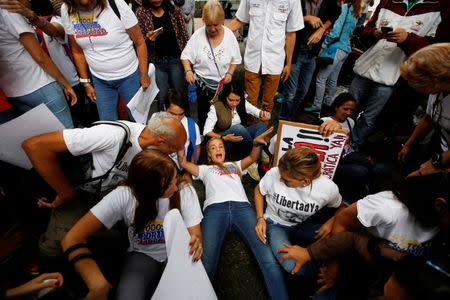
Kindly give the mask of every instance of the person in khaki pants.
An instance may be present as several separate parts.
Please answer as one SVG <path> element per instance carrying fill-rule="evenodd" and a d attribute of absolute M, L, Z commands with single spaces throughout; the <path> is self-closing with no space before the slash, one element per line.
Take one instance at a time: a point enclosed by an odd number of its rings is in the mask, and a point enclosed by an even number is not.
<path fill-rule="evenodd" d="M 257 105 L 259 93 L 262 85 L 263 92 L 261 109 L 271 112 L 273 108 L 273 101 L 280 79 L 284 81 L 288 79 L 290 74 L 292 61 L 292 56 L 295 43 L 295 32 L 304 27 L 300 1 L 294 0 L 285 1 L 279 0 L 268 1 L 248 0 L 242 0 L 236 13 L 236 18 L 231 21 L 228 26 L 233 32 L 242 27 L 244 23 L 249 23 L 249 30 L 244 58 L 245 74 L 245 86 L 248 97 L 248 101 L 255 106 Z"/>

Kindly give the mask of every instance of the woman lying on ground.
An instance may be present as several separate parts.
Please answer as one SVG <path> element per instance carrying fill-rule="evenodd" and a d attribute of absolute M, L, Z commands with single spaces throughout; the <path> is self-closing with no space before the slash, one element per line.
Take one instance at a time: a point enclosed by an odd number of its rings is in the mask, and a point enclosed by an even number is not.
<path fill-rule="evenodd" d="M 310 244 L 317 238 L 325 238 L 332 230 L 333 218 L 323 224 L 324 220 L 310 220 L 313 216 L 324 207 L 341 208 L 341 198 L 338 188 L 335 183 L 321 174 L 321 164 L 319 158 L 312 149 L 305 147 L 289 149 L 281 158 L 277 167 L 271 168 L 265 175 L 255 190 L 255 201 L 257 224 L 255 228 L 257 236 L 262 243 L 269 244 L 277 260 L 283 255 L 276 250 L 290 241 L 290 237 L 300 240 L 302 244 Z M 319 272 L 318 268 L 312 267 L 300 270 L 299 275 L 313 276 Z M 283 261 L 282 266 L 287 272 L 291 272 L 295 265 L 293 260 L 288 259 Z M 268 206 L 264 214 L 264 196 Z"/>
<path fill-rule="evenodd" d="M 270 299 L 289 299 L 280 265 L 276 261 L 269 246 L 260 242 L 254 232 L 256 224 L 256 217 L 255 212 L 247 198 L 240 178 L 243 171 L 249 166 L 256 161 L 260 153 L 260 146 L 267 143 L 268 136 L 273 129 L 271 128 L 255 138 L 253 142 L 253 148 L 251 154 L 239 161 L 233 162 L 225 162 L 225 148 L 223 140 L 215 137 L 209 140 L 207 144 L 207 154 L 210 165 L 196 165 L 186 161 L 184 153 L 179 153 L 178 161 L 182 167 L 198 179 L 202 180 L 206 189 L 206 199 L 204 203 L 204 218 L 201 224 L 202 228 L 204 247 L 203 264 L 210 279 L 213 280 L 219 259 L 223 242 L 227 233 L 233 231 L 240 235 L 243 240 L 253 253 L 261 270 Z"/>
<path fill-rule="evenodd" d="M 156 288 L 163 270 L 167 256 L 163 228 L 163 220 L 169 209 L 176 208 L 180 209 L 186 225 L 191 236 L 189 251 L 194 261 L 198 261 L 202 254 L 202 241 L 200 223 L 202 216 L 196 192 L 191 185 L 187 184 L 178 185 L 176 168 L 172 160 L 167 156 L 155 150 L 144 150 L 135 156 L 130 165 L 126 184 L 115 189 L 81 218 L 67 234 L 61 242 L 64 251 L 69 261 L 80 275 L 89 289 L 88 299 L 106 299 L 111 287 L 94 259 L 86 243 L 89 237 L 104 227 L 110 229 L 118 220 L 123 220 L 128 228 L 128 236 L 130 245 L 117 290 L 117 299 L 149 299 Z"/>

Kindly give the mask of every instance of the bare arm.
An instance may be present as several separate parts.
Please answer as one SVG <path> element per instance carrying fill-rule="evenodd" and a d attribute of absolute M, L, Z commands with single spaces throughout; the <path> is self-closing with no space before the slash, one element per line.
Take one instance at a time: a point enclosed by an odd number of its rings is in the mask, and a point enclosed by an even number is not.
<path fill-rule="evenodd" d="M 181 167 L 194 176 L 196 176 L 196 178 L 199 174 L 199 167 L 193 163 L 190 162 L 186 160 L 186 155 L 183 150 L 179 151 L 178 150 L 177 156 L 178 154 L 178 162 L 180 166 Z"/>
<path fill-rule="evenodd" d="M 89 79 L 89 74 L 88 65 L 82 49 L 77 43 L 73 35 L 68 35 L 68 39 L 72 52 L 75 66 L 79 75 L 83 79 Z M 87 97 L 95 103 L 96 99 L 94 88 L 91 84 L 83 84 L 86 92 Z"/>
<path fill-rule="evenodd" d="M 64 152 L 69 152 L 64 141 L 62 132 L 54 132 L 40 135 L 28 139 L 23 142 L 22 146 L 36 170 L 41 176 L 56 192 L 57 196 L 51 206 L 56 207 L 74 198 L 76 193 L 74 188 L 67 178 L 65 176 L 59 161 L 58 154 Z"/>
<path fill-rule="evenodd" d="M 127 29 L 127 32 L 133 42 L 135 46 L 139 64 L 140 78 L 140 84 L 144 90 L 148 88 L 150 84 L 150 78 L 148 74 L 148 56 L 146 44 L 140 29 L 139 24 Z"/>
<path fill-rule="evenodd" d="M 413 132 L 406 142 L 405 143 L 402 148 L 398 155 L 398 159 L 402 161 L 404 161 L 409 153 L 410 149 L 419 141 L 420 141 L 432 130 L 433 126 L 432 120 L 430 116 L 427 114 L 425 114 L 415 128 Z"/>
<path fill-rule="evenodd" d="M 0 7 L 14 13 L 18 13 L 22 15 L 28 19 L 30 23 L 39 28 L 48 35 L 54 37 L 59 37 L 64 38 L 65 34 L 63 27 L 57 23 L 50 23 L 44 18 L 39 16 L 26 5 L 30 4 L 23 0 L 22 1 L 16 0 L 0 0 Z"/>
<path fill-rule="evenodd" d="M 340 232 L 346 231 L 351 228 L 357 228 L 363 226 L 360 222 L 357 217 L 357 207 L 356 203 L 354 203 L 349 206 L 339 211 L 334 217 L 334 221 L 333 225 L 332 234 L 334 234 Z"/>
<path fill-rule="evenodd" d="M 284 68 L 282 72 L 281 79 L 283 82 L 287 80 L 289 78 L 291 70 L 292 63 L 292 59 L 295 45 L 296 37 L 296 32 L 286 32 L 285 47 L 286 59 L 286 63 Z"/>
<path fill-rule="evenodd" d="M 195 75 L 193 69 L 192 69 L 190 61 L 186 59 L 182 59 L 181 61 L 184 69 L 185 76 L 185 80 L 190 84 L 194 83 L 195 81 Z"/>
<path fill-rule="evenodd" d="M 260 154 L 260 147 L 263 145 L 268 145 L 268 141 L 271 140 L 269 136 L 273 130 L 273 127 L 271 127 L 265 131 L 254 139 L 254 142 L 252 150 L 249 156 L 246 157 L 241 160 L 241 169 L 244 170 L 258 159 Z"/>
<path fill-rule="evenodd" d="M 267 226 L 266 222 L 264 218 L 264 196 L 262 195 L 258 185 L 257 185 L 254 190 L 254 196 L 256 215 L 257 219 L 256 222 L 255 230 L 259 240 L 265 244 L 267 243 L 266 234 L 266 226 Z"/>
<path fill-rule="evenodd" d="M 74 264 L 74 268 L 79 274 L 89 289 L 88 297 L 93 294 L 97 295 L 98 299 L 105 299 L 111 288 L 111 286 L 104 276 L 99 267 L 94 259 L 82 259 Z M 66 235 L 61 242 L 62 249 L 65 251 L 72 246 L 81 243 L 87 243 L 87 239 L 102 228 L 103 228 L 103 224 L 90 212 L 89 212 L 81 218 Z M 68 254 L 69 261 L 80 254 L 91 252 L 88 248 L 79 248 Z"/>
<path fill-rule="evenodd" d="M 31 56 L 36 63 L 47 73 L 63 86 L 64 91 L 68 99 L 71 106 L 76 104 L 77 98 L 75 93 L 70 85 L 56 66 L 46 53 L 44 52 L 34 34 L 30 32 L 25 32 L 20 35 L 19 40 Z"/>
<path fill-rule="evenodd" d="M 234 32 L 235 31 L 239 30 L 239 29 L 245 24 L 236 18 L 234 18 L 227 26 L 230 30 Z"/>

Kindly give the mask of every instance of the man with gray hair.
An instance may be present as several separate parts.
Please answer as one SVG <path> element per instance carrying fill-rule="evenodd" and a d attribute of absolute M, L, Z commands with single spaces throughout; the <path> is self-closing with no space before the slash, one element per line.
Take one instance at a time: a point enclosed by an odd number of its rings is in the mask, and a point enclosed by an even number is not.
<path fill-rule="evenodd" d="M 34 168 L 41 176 L 56 192 L 56 198 L 51 202 L 40 198 L 38 202 L 39 206 L 53 209 L 48 228 L 43 238 L 52 241 L 57 241 L 56 248 L 60 249 L 59 242 L 67 230 L 100 198 L 96 193 L 96 181 L 76 186 L 69 179 L 71 170 L 66 171 L 63 167 L 60 158 L 69 154 L 76 157 L 92 153 L 92 179 L 109 172 L 108 176 L 101 181 L 100 192 L 105 193 L 112 189 L 126 179 L 128 167 L 135 155 L 142 150 L 150 148 L 157 149 L 169 155 L 184 148 L 186 140 L 186 133 L 182 124 L 173 116 L 164 112 L 155 114 L 146 126 L 142 124 L 124 121 L 119 121 L 129 129 L 129 141 L 130 145 L 121 159 L 116 161 L 127 132 L 120 126 L 109 124 L 101 124 L 86 128 L 67 129 L 62 131 L 48 133 L 32 137 L 24 141 L 22 146 L 32 163 Z M 59 231 L 50 233 L 53 229 Z"/>

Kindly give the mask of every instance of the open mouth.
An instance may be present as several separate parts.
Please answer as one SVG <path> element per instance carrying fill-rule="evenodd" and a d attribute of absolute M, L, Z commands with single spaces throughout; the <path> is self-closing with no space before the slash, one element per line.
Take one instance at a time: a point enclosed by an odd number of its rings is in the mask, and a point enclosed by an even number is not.
<path fill-rule="evenodd" d="M 221 153 L 219 153 L 215 155 L 216 160 L 220 160 L 223 159 L 223 154 Z"/>

